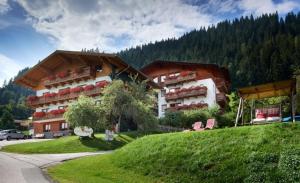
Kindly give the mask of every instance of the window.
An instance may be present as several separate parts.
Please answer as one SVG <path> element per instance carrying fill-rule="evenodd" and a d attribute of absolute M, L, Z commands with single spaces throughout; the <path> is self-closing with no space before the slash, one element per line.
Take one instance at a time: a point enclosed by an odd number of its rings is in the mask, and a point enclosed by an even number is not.
<path fill-rule="evenodd" d="M 161 82 L 164 82 L 166 77 L 167 76 L 162 75 L 161 78 Z"/>
<path fill-rule="evenodd" d="M 47 94 L 51 93 L 49 92 L 44 92 L 43 95 L 44 96 Z"/>
<path fill-rule="evenodd" d="M 161 91 L 161 97 L 164 97 L 166 93 L 166 90 L 164 89 L 162 90 Z"/>
<path fill-rule="evenodd" d="M 165 104 L 161 106 L 161 111 L 164 112 L 165 112 L 165 111 L 167 107 L 167 105 Z"/>
<path fill-rule="evenodd" d="M 49 132 L 51 129 L 51 125 L 49 124 L 45 124 L 44 127 L 44 132 Z"/>
<path fill-rule="evenodd" d="M 158 83 L 158 77 L 156 77 L 152 80 L 156 83 Z"/>
<path fill-rule="evenodd" d="M 67 108 L 67 106 L 58 106 L 58 109 L 63 109 Z"/>
<path fill-rule="evenodd" d="M 64 130 L 68 128 L 68 124 L 66 122 L 62 122 L 64 123 L 61 123 L 61 130 Z"/>
<path fill-rule="evenodd" d="M 96 72 L 102 72 L 102 65 L 96 65 L 95 68 Z"/>
<path fill-rule="evenodd" d="M 42 112 L 46 112 L 45 113 L 49 111 L 49 108 L 44 108 L 46 109 L 42 109 Z"/>

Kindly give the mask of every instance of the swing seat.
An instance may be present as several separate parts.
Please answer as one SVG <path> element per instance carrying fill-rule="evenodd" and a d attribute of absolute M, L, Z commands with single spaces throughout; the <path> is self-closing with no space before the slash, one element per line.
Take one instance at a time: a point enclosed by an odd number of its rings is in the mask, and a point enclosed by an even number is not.
<path fill-rule="evenodd" d="M 257 118 L 253 119 L 254 124 L 255 123 L 257 123 L 272 122 L 281 121 L 280 108 L 281 107 L 267 107 L 269 108 L 264 108 L 256 109 L 255 112 L 255 117 Z"/>

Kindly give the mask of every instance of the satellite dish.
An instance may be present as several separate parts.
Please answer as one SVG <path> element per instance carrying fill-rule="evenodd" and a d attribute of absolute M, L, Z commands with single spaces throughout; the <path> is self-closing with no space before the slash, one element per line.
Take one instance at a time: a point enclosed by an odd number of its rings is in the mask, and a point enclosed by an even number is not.
<path fill-rule="evenodd" d="M 86 126 L 82 126 L 84 127 L 77 127 L 74 129 L 74 133 L 78 136 L 82 137 L 86 137 L 89 136 L 90 138 L 93 132 L 93 129 Z"/>

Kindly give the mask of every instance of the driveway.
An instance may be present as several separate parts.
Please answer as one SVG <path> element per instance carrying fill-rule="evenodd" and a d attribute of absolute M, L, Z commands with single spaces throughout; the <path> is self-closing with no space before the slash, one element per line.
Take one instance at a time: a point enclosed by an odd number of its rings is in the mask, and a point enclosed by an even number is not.
<path fill-rule="evenodd" d="M 38 142 L 51 140 L 53 139 L 30 139 L 22 140 L 24 139 L 20 140 L 15 140 L 13 139 L 9 141 L 6 140 L 0 141 L 0 150 L 2 146 L 4 146 L 16 144 L 25 143 L 34 142 Z"/>
<path fill-rule="evenodd" d="M 91 152 L 77 153 L 55 154 L 24 154 L 6 153 L 0 151 L 0 183 L 48 183 L 52 181 L 44 174 L 42 169 L 55 164 L 59 163 L 63 161 L 77 158 L 85 156 L 104 154 L 110 153 L 113 151 Z M 0 141 L 0 146 L 16 143 L 23 143 L 20 141 Z M 26 142 L 32 142 L 35 140 L 26 140 Z"/>

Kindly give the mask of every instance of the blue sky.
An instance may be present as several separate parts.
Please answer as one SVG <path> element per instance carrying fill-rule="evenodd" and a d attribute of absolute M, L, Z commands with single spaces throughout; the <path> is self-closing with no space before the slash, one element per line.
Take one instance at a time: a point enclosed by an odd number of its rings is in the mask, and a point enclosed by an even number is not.
<path fill-rule="evenodd" d="M 300 11 L 300 0 L 190 0 L 0 0 L 0 87 L 4 80 L 12 77 L 21 69 L 28 66 L 32 66 L 44 58 L 56 49 L 77 50 L 84 48 L 93 48 L 98 47 L 101 51 L 108 52 L 116 52 L 126 48 L 171 37 L 178 37 L 191 30 L 209 26 L 225 19 L 231 19 L 251 14 L 258 16 L 264 13 L 270 13 L 277 12 L 282 16 L 291 11 L 296 12 Z"/>

